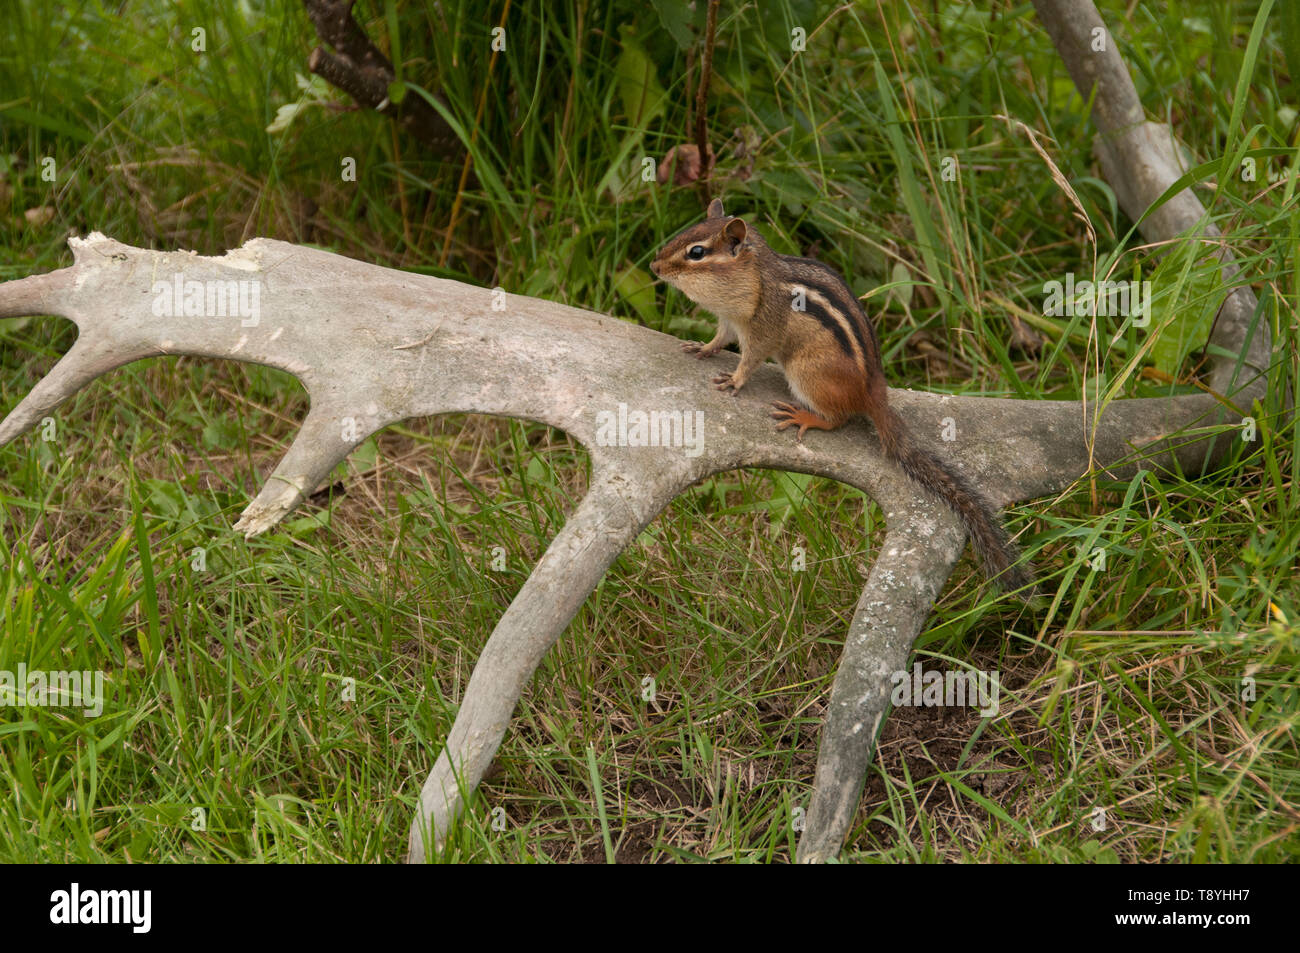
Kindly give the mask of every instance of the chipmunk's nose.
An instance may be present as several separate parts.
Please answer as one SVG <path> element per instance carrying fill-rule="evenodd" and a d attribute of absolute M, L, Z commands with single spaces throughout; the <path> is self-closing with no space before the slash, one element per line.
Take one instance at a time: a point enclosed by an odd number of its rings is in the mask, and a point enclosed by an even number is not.
<path fill-rule="evenodd" d="M 657 277 L 659 276 L 658 265 L 658 261 L 656 260 L 651 262 L 649 266 L 649 270 Z"/>

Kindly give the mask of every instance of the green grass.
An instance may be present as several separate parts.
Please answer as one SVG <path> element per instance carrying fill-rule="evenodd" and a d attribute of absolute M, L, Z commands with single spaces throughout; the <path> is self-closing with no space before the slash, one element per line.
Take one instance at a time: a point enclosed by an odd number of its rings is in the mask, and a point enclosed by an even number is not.
<path fill-rule="evenodd" d="M 322 492 L 270 535 L 247 543 L 229 527 L 291 440 L 308 404 L 296 380 L 265 368 L 167 357 L 115 371 L 60 409 L 52 441 L 34 433 L 0 450 L 0 668 L 103 670 L 109 697 L 99 719 L 65 708 L 0 708 L 0 859 L 11 861 L 390 861 L 402 855 L 418 788 L 446 737 L 473 664 L 495 622 L 586 486 L 586 454 L 561 432 L 517 422 L 465 416 L 409 421 L 361 447 Z M 915 650 L 926 666 L 1000 671 L 1002 716 L 988 722 L 965 710 L 900 708 L 885 722 L 846 861 L 1293 861 L 1300 831 L 1297 430 L 1284 409 L 1297 384 L 1297 118 L 1300 84 L 1286 64 L 1293 15 L 1280 3 L 1252 39 L 1260 4 L 1175 0 L 1158 5 L 1100 4 L 1152 118 L 1170 121 L 1200 168 L 1195 187 L 1241 264 L 1275 336 L 1269 401 L 1255 410 L 1262 438 L 1212 473 L 1149 473 L 1120 484 L 1099 473 L 1058 497 L 1017 506 L 1007 515 L 1054 606 L 1039 614 L 983 588 L 969 555 L 955 573 Z M 69 265 L 66 235 L 98 230 L 135 245 L 218 253 L 256 234 L 318 244 L 355 257 L 605 311 L 683 337 L 707 335 L 710 323 L 677 294 L 644 287 L 657 243 L 701 214 L 696 191 L 641 184 L 640 162 L 684 141 L 694 52 L 672 4 L 512 3 L 505 50 L 488 70 L 501 4 L 394 2 L 404 82 L 439 91 L 462 129 L 472 130 L 473 179 L 447 236 L 461 164 L 435 161 L 377 115 L 341 109 L 342 95 L 295 84 L 314 39 L 299 3 L 65 4 L 31 0 L 0 21 L 0 280 Z M 1223 294 L 1206 248 L 1187 241 L 1161 259 L 1137 237 L 1093 164 L 1088 114 L 1028 4 L 787 3 L 722 7 L 708 121 L 727 210 L 751 216 L 778 251 L 816 254 L 843 270 L 878 324 L 893 385 L 1046 400 L 1192 393 L 1205 327 Z M 822 719 L 842 640 L 883 527 L 879 511 L 856 490 L 798 475 L 743 471 L 709 480 L 678 500 L 616 563 L 532 681 L 487 781 L 441 860 L 789 861 L 809 795 Z M 1152 279 L 1154 330 L 1042 315 L 1043 282 L 1091 274 Z M 74 340 L 65 320 L 0 321 L 0 406 L 10 409 Z M 1029 139 L 1000 115 L 1030 126 L 1080 198 L 1095 245 Z M 368 31 L 388 46 L 387 4 L 361 5 Z M 283 133 L 266 132 L 281 105 L 310 100 Z M 1043 340 L 1036 354 L 1013 345 L 1017 316 Z M 810 35 L 806 53 L 790 54 L 792 27 Z M 356 159 L 357 182 L 340 179 L 343 158 Z M 201 25 L 207 52 L 189 48 Z"/>

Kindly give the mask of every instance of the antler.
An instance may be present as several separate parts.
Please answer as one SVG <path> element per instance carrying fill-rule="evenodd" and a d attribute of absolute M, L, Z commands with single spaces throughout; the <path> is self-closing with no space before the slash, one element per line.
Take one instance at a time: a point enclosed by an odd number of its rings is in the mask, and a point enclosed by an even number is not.
<path fill-rule="evenodd" d="M 884 459 L 866 426 L 853 425 L 800 444 L 770 429 L 765 405 L 785 393 L 778 371 L 769 367 L 737 398 L 708 387 L 709 372 L 682 360 L 676 339 L 616 319 L 526 297 L 494 294 L 465 284 L 391 270 L 312 249 L 260 238 L 220 258 L 137 249 L 96 234 L 71 242 L 75 260 L 69 268 L 0 285 L 0 316 L 57 313 L 75 321 L 81 332 L 73 348 L 0 424 L 0 444 L 13 440 L 98 376 L 131 360 L 167 353 L 229 358 L 278 367 L 300 378 L 311 396 L 311 410 L 290 449 L 235 526 L 250 536 L 268 530 L 320 484 L 352 448 L 388 424 L 409 417 L 469 410 L 540 421 L 568 431 L 591 451 L 591 488 L 501 619 L 476 666 L 449 740 L 423 789 L 411 839 L 411 858 L 423 859 L 428 824 L 440 839 L 490 763 L 525 683 L 614 559 L 667 503 L 697 480 L 738 467 L 778 468 L 830 477 L 863 489 L 881 503 L 890 530 L 855 615 L 832 701 L 805 842 L 837 846 L 851 816 L 874 734 L 888 699 L 888 673 L 902 668 L 934 598 L 962 550 L 963 530 L 942 504 L 920 496 Z M 965 398 L 897 391 L 890 396 L 917 432 L 936 433 L 944 418 L 955 420 L 958 439 L 936 449 L 999 504 L 1056 492 L 1088 470 L 1088 452 L 1080 404 Z M 1132 443 L 1157 453 L 1180 430 L 1221 421 L 1224 411 L 1212 397 L 1118 401 L 1108 409 L 1097 438 L 1096 459 L 1106 466 L 1129 457 Z M 598 438 L 601 411 L 617 414 L 620 407 L 704 415 L 697 456 L 672 446 L 606 447 Z M 232 295 L 242 281 L 261 314 L 197 317 L 163 313 L 180 280 L 180 303 L 223 285 Z M 1187 467 L 1204 454 L 1186 441 L 1175 451 Z"/>
<path fill-rule="evenodd" d="M 682 360 L 676 339 L 632 324 L 554 303 L 401 272 L 282 242 L 259 238 L 219 258 L 133 248 L 97 234 L 72 242 L 73 266 L 0 285 L 0 317 L 56 313 L 77 322 L 81 334 L 71 349 L 0 424 L 0 446 L 16 438 L 101 374 L 130 361 L 166 353 L 228 358 L 279 367 L 301 379 L 312 406 L 299 436 L 234 527 L 250 536 L 268 530 L 319 485 L 352 448 L 393 421 L 461 410 L 541 421 L 567 431 L 588 448 L 592 463 L 591 487 L 500 620 L 477 663 L 445 747 L 423 787 L 409 840 L 409 859 L 423 861 L 429 841 L 440 843 L 494 756 L 525 684 L 611 563 L 668 502 L 702 477 L 745 466 L 818 474 L 856 486 L 877 499 L 885 514 L 888 532 L 855 612 L 833 689 L 799 860 L 821 860 L 835 853 L 850 827 L 890 689 L 890 673 L 902 669 L 936 596 L 961 552 L 965 531 L 942 503 L 921 495 L 881 454 L 873 432 L 857 423 L 799 444 L 771 429 L 766 405 L 786 393 L 778 370 L 766 367 L 739 396 L 725 396 L 707 385 L 715 371 Z M 917 434 L 936 434 L 947 417 L 956 423 L 957 440 L 932 444 L 938 454 L 999 505 L 1058 492 L 1097 464 L 1120 478 L 1142 465 L 1197 468 L 1227 447 L 1213 436 L 1237 425 L 1240 417 L 1211 394 L 1110 403 L 1094 427 L 1081 403 L 988 399 L 893 391 L 890 399 Z M 1255 298 L 1239 287 L 1224 304 L 1212 340 L 1241 358 L 1216 358 L 1215 385 L 1242 382 L 1234 398 L 1243 406 L 1262 396 L 1269 344 L 1266 324 L 1251 325 Z M 1177 176 L 1171 137 L 1142 123 L 1107 141 L 1122 167 L 1143 161 L 1153 170 L 1120 193 L 1136 218 Z M 698 445 L 618 447 L 601 439 L 602 414 L 621 410 L 703 415 Z M 1170 237 L 1204 214 L 1186 191 L 1143 225 L 1148 239 Z M 1044 18 L 1061 3 L 1037 0 Z M 1065 31 L 1087 30 L 1086 19 Z"/>

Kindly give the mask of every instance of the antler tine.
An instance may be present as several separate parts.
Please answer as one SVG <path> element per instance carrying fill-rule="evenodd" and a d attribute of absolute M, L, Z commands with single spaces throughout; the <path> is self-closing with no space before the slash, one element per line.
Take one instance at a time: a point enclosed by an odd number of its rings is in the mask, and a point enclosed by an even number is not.
<path fill-rule="evenodd" d="M 82 336 L 73 346 L 11 411 L 0 424 L 0 447 L 29 431 L 60 405 L 97 378 L 108 372 L 145 354 L 106 353 Z"/>
<path fill-rule="evenodd" d="M 72 321 L 80 328 L 78 338 L 69 350 L 13 409 L 0 423 L 0 446 L 4 446 L 33 428 L 64 402 L 97 378 L 121 365 L 150 354 L 147 347 L 134 349 L 116 344 L 108 348 L 94 330 L 93 311 L 86 311 L 77 306 L 78 270 L 75 266 L 43 274 L 34 275 L 0 284 L 0 318 L 40 315 L 56 315 Z M 84 241 L 73 239 L 69 242 L 79 263 L 88 245 L 99 240 L 109 241 L 97 232 Z"/>

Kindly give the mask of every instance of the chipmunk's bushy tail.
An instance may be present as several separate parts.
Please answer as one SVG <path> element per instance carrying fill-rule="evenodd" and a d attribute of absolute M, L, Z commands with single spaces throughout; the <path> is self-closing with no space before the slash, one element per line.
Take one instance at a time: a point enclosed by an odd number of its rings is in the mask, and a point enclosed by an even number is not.
<path fill-rule="evenodd" d="M 911 479 L 945 501 L 964 523 L 987 576 L 1008 591 L 1030 587 L 1033 581 L 1024 567 L 1016 566 L 1019 555 L 997 516 L 994 508 L 980 493 L 923 447 L 916 443 L 905 423 L 887 403 L 872 417 L 886 455 L 897 463 Z"/>

